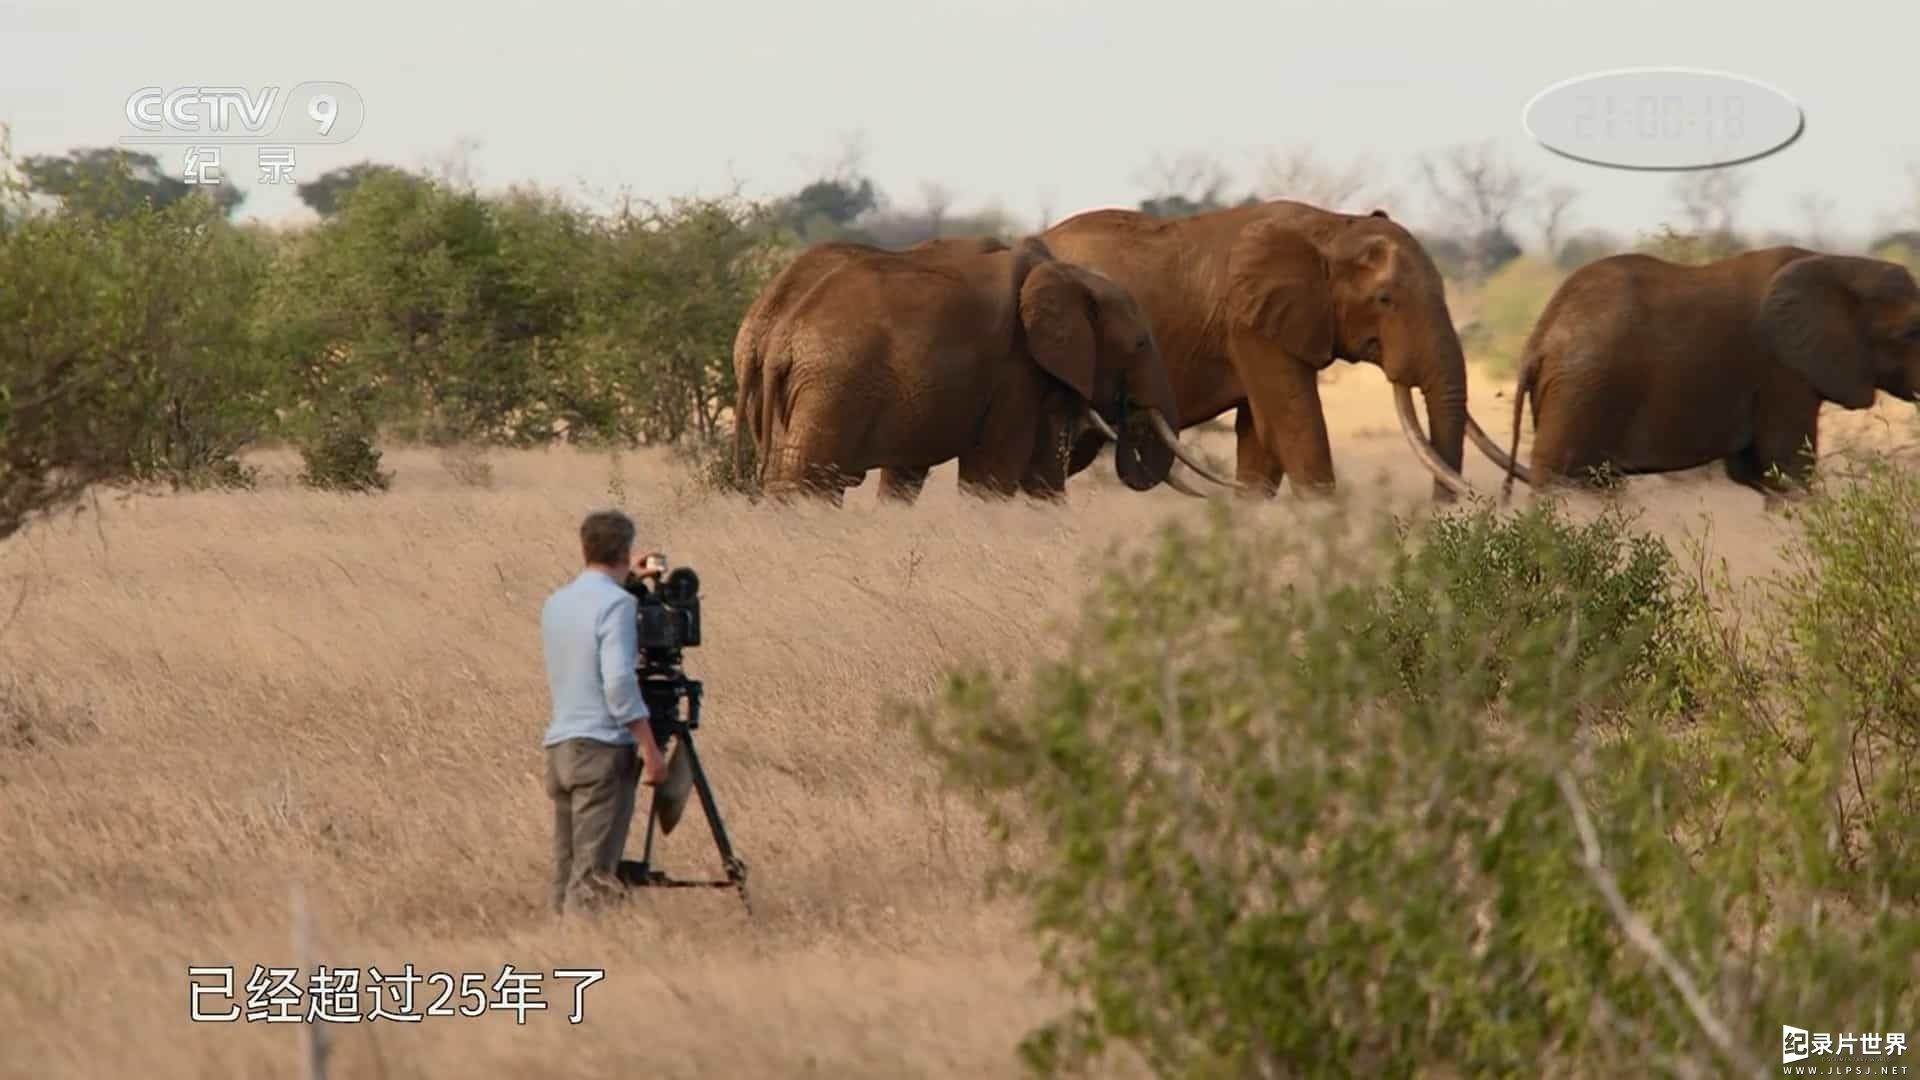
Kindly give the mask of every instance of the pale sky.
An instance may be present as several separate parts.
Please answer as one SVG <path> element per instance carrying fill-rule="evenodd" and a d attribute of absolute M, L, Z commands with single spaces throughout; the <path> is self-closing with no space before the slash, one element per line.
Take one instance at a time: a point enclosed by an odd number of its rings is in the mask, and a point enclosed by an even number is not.
<path fill-rule="evenodd" d="M 863 132 L 867 171 L 896 202 L 917 203 L 923 182 L 939 181 L 961 211 L 997 203 L 1025 221 L 1141 199 L 1140 172 L 1156 154 L 1211 153 L 1245 185 L 1261 152 L 1305 144 L 1331 166 L 1372 155 L 1400 193 L 1385 208 L 1416 225 L 1429 209 L 1413 167 L 1418 152 L 1492 137 L 1515 165 L 1582 192 L 1572 223 L 1634 233 L 1676 218 L 1668 174 L 1611 170 L 1562 159 L 1534 143 L 1520 124 L 1523 105 L 1544 86 L 1587 72 L 1657 64 L 1730 71 L 1782 89 L 1805 110 L 1806 134 L 1780 154 L 1739 167 L 1750 179 L 1738 222 L 1745 227 L 1797 227 L 1796 196 L 1816 190 L 1831 198 L 1838 229 L 1868 231 L 1909 201 L 1906 162 L 1920 159 L 1920 129 L 1910 112 L 1920 46 L 1920 4 L 1909 0 L 1611 0 L 1162 0 L 801 1 L 491 0 L 446 4 L 337 0 L 315 5 L 217 0 L 170 8 L 117 0 L 0 0 L 0 112 L 17 155 L 110 144 L 128 132 L 126 98 L 142 85 L 280 85 L 338 79 L 360 91 L 366 123 L 347 145 L 299 148 L 296 180 L 365 158 L 419 167 L 472 138 L 471 173 L 484 190 L 514 182 L 660 197 L 742 188 L 751 197 L 792 191 L 835 154 L 845 132 Z M 250 191 L 241 217 L 306 217 L 291 189 L 255 185 L 251 149 L 230 151 L 229 168 Z M 166 148 L 161 161 L 177 170 L 182 151 Z"/>

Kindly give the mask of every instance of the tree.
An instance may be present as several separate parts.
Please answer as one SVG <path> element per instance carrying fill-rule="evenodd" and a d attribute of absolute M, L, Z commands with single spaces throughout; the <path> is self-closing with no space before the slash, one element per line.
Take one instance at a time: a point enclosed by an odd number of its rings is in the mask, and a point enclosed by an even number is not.
<path fill-rule="evenodd" d="M 1912 229 L 1920 227 L 1920 162 L 1910 160 L 1906 165 L 1905 170 L 1908 180 L 1908 190 L 1906 204 L 1896 213 L 1896 227 Z"/>
<path fill-rule="evenodd" d="M 1134 177 L 1149 193 L 1137 205 L 1142 212 L 1164 217 L 1182 217 L 1230 206 L 1226 192 L 1231 177 L 1219 163 L 1202 152 L 1186 152 L 1169 159 L 1157 154 Z"/>
<path fill-rule="evenodd" d="M 858 180 L 822 179 L 811 182 L 785 201 L 783 216 L 798 226 L 807 226 L 819 218 L 836 227 L 849 227 L 862 215 L 877 208 L 880 202 L 879 195 L 871 179 L 861 176 Z"/>
<path fill-rule="evenodd" d="M 323 218 L 330 218 L 338 213 L 346 197 L 359 183 L 374 175 L 402 178 L 412 175 L 396 167 L 364 160 L 354 164 L 333 169 L 311 181 L 297 185 L 296 192 L 301 201 Z"/>
<path fill-rule="evenodd" d="M 246 482 L 235 454 L 268 420 L 269 370 L 252 334 L 251 295 L 265 275 L 266 256 L 255 235 L 236 227 L 206 198 L 179 198 L 162 207 L 135 201 L 105 215 L 67 202 L 52 211 L 17 215 L 0 240 L 0 324 L 10 329 L 0 336 L 0 541 L 35 517 L 68 505 L 92 484 L 166 479 L 177 485 Z M 7 193 L 22 198 L 26 187 L 15 182 Z"/>
<path fill-rule="evenodd" d="M 1371 156 L 1365 156 L 1340 169 L 1323 165 L 1307 145 L 1267 151 L 1260 161 L 1258 191 L 1263 198 L 1296 200 L 1334 210 L 1345 208 L 1360 209 L 1362 203 L 1379 204 L 1394 201 L 1397 193 L 1383 180 L 1384 172 Z"/>
<path fill-rule="evenodd" d="M 63 206 L 104 218 L 118 218 L 143 205 L 160 211 L 196 193 L 210 199 L 222 216 L 228 216 L 244 202 L 246 194 L 229 183 L 193 184 L 163 171 L 154 155 L 113 147 L 80 148 L 63 155 L 30 155 L 20 160 L 19 168 L 30 192 L 59 199 Z"/>
<path fill-rule="evenodd" d="M 1530 173 L 1504 160 L 1492 139 L 1475 144 L 1460 144 L 1418 156 L 1415 166 L 1441 218 L 1441 227 L 1468 238 L 1468 270 L 1474 276 L 1486 275 L 1520 251 L 1508 228 L 1508 218 L 1527 202 L 1527 190 L 1535 179 Z"/>
<path fill-rule="evenodd" d="M 1564 185 L 1556 185 L 1548 189 L 1534 202 L 1536 222 L 1541 237 L 1542 255 L 1557 262 L 1560 255 L 1568 217 L 1572 207 L 1580 195 L 1578 189 Z"/>
<path fill-rule="evenodd" d="M 952 202 L 952 194 L 946 186 L 936 181 L 929 180 L 922 183 L 922 200 L 931 234 L 935 236 L 941 235 L 942 226 Z"/>
<path fill-rule="evenodd" d="M 762 209 L 731 199 L 695 199 L 627 208 L 596 227 L 596 259 L 603 268 L 594 274 L 588 316 L 581 325 L 579 366 L 598 373 L 626 399 L 612 433 L 658 443 L 677 443 L 690 434 L 709 444 L 720 438 L 720 413 L 735 402 L 732 345 L 744 311 L 776 269 L 770 241 L 774 234 L 761 225 Z"/>
<path fill-rule="evenodd" d="M 1669 190 L 1690 232 L 1698 236 L 1715 238 L 1716 246 L 1735 247 L 1737 208 L 1746 195 L 1747 177 L 1730 166 L 1680 173 L 1672 183 Z"/>
<path fill-rule="evenodd" d="M 1824 249 L 1832 240 L 1831 227 L 1831 217 L 1838 204 L 1831 197 L 1817 191 L 1807 191 L 1795 196 L 1794 208 L 1802 223 L 1801 233 L 1807 246 Z"/>
<path fill-rule="evenodd" d="M 819 166 L 818 176 L 795 193 L 776 201 L 771 208 L 771 221 L 793 232 L 804 244 L 839 238 L 850 238 L 856 223 L 864 216 L 882 208 L 884 199 L 864 169 L 865 137 L 857 132 L 841 135 L 841 148 L 837 154 Z"/>
<path fill-rule="evenodd" d="M 1627 241 L 1605 230 L 1591 228 L 1572 233 L 1561 245 L 1554 258 L 1556 264 L 1561 270 L 1571 271 L 1588 262 L 1629 250 L 1632 245 Z"/>

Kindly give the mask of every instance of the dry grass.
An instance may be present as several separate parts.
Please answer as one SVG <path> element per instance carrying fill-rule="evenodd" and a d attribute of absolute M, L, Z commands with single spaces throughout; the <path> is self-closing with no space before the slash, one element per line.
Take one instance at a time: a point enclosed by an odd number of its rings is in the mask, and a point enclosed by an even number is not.
<path fill-rule="evenodd" d="M 469 486 L 430 451 L 390 453 L 394 491 L 374 498 L 308 493 L 286 481 L 298 462 L 269 455 L 263 491 L 102 501 L 99 509 L 33 529 L 0 548 L 0 612 L 26 587 L 19 615 L 0 638 L 0 1043 L 0 1075 L 178 1077 L 288 1074 L 295 1066 L 295 1025 L 189 1023 L 187 965 L 290 965 L 289 887 L 305 886 L 324 962 L 341 967 L 487 972 L 604 967 L 576 1028 L 558 986 L 521 1028 L 509 1013 L 334 1026 L 334 1076 L 547 1076 L 563 1061 L 570 1076 L 1008 1076 L 1013 1042 L 1054 1007 L 1014 912 L 980 898 L 985 838 L 957 797 L 942 797 L 886 701 L 924 692 L 947 662 L 970 656 L 1012 669 L 1043 650 L 1108 543 L 1142 537 L 1161 519 L 1200 509 L 1171 491 L 1129 494 L 1105 476 L 1087 478 L 1064 509 L 965 502 L 944 467 L 913 510 L 875 508 L 870 482 L 840 511 L 762 508 L 696 494 L 662 455 L 625 455 L 620 485 L 648 543 L 704 573 L 707 641 L 688 661 L 709 688 L 702 746 L 737 848 L 753 870 L 754 918 L 728 892 L 664 891 L 594 924 L 556 923 L 546 911 L 548 823 L 538 742 L 546 707 L 536 636 L 540 601 L 576 568 L 571 532 L 587 507 L 609 501 L 609 460 L 560 451 L 493 456 L 490 486 Z M 1342 482 L 1366 500 L 1424 501 L 1429 483 L 1405 453 L 1378 373 L 1347 368 L 1325 387 Z M 1649 480 L 1628 489 L 1654 528 L 1673 536 L 1707 514 L 1739 577 L 1767 568 L 1785 525 L 1723 480 Z M 697 814 L 663 848 L 669 870 L 706 875 L 714 861 Z M 1506 401 L 1477 392 L 1480 421 L 1504 442 Z M 1490 464 L 1470 455 L 1469 477 L 1488 491 L 1498 484 Z M 1289 521 L 1304 510 L 1283 497 L 1259 515 Z M 1200 439 L 1222 461 L 1232 438 L 1214 430 Z"/>

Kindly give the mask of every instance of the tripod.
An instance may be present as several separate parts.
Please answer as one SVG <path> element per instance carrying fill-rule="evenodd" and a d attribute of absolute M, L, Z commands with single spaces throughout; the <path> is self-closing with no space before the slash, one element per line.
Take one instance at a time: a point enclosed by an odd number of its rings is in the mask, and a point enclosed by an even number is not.
<path fill-rule="evenodd" d="M 674 667 L 642 669 L 639 680 L 642 698 L 648 708 L 653 736 L 665 753 L 670 738 L 674 740 L 671 756 L 685 755 L 691 778 L 722 862 L 724 879 L 675 879 L 651 867 L 657 823 L 663 833 L 670 832 L 677 821 L 680 806 L 668 806 L 663 800 L 673 798 L 664 786 L 656 788 L 649 807 L 644 853 L 639 861 L 622 859 L 617 867 L 621 883 L 634 887 L 734 887 L 751 915 L 745 881 L 746 865 L 734 854 L 691 735 L 698 726 L 703 686 Z M 686 701 L 686 716 L 681 715 L 680 702 Z"/>

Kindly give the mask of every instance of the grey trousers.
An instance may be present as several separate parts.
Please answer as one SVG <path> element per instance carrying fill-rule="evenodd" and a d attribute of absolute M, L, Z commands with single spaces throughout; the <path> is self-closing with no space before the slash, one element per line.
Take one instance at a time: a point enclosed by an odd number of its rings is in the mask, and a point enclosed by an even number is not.
<path fill-rule="evenodd" d="M 552 905 L 557 914 L 570 904 L 577 909 L 595 908 L 623 891 L 615 872 L 625 845 L 635 807 L 641 760 L 633 745 L 616 745 L 585 738 L 565 740 L 547 749 L 546 791 L 554 806 Z"/>

